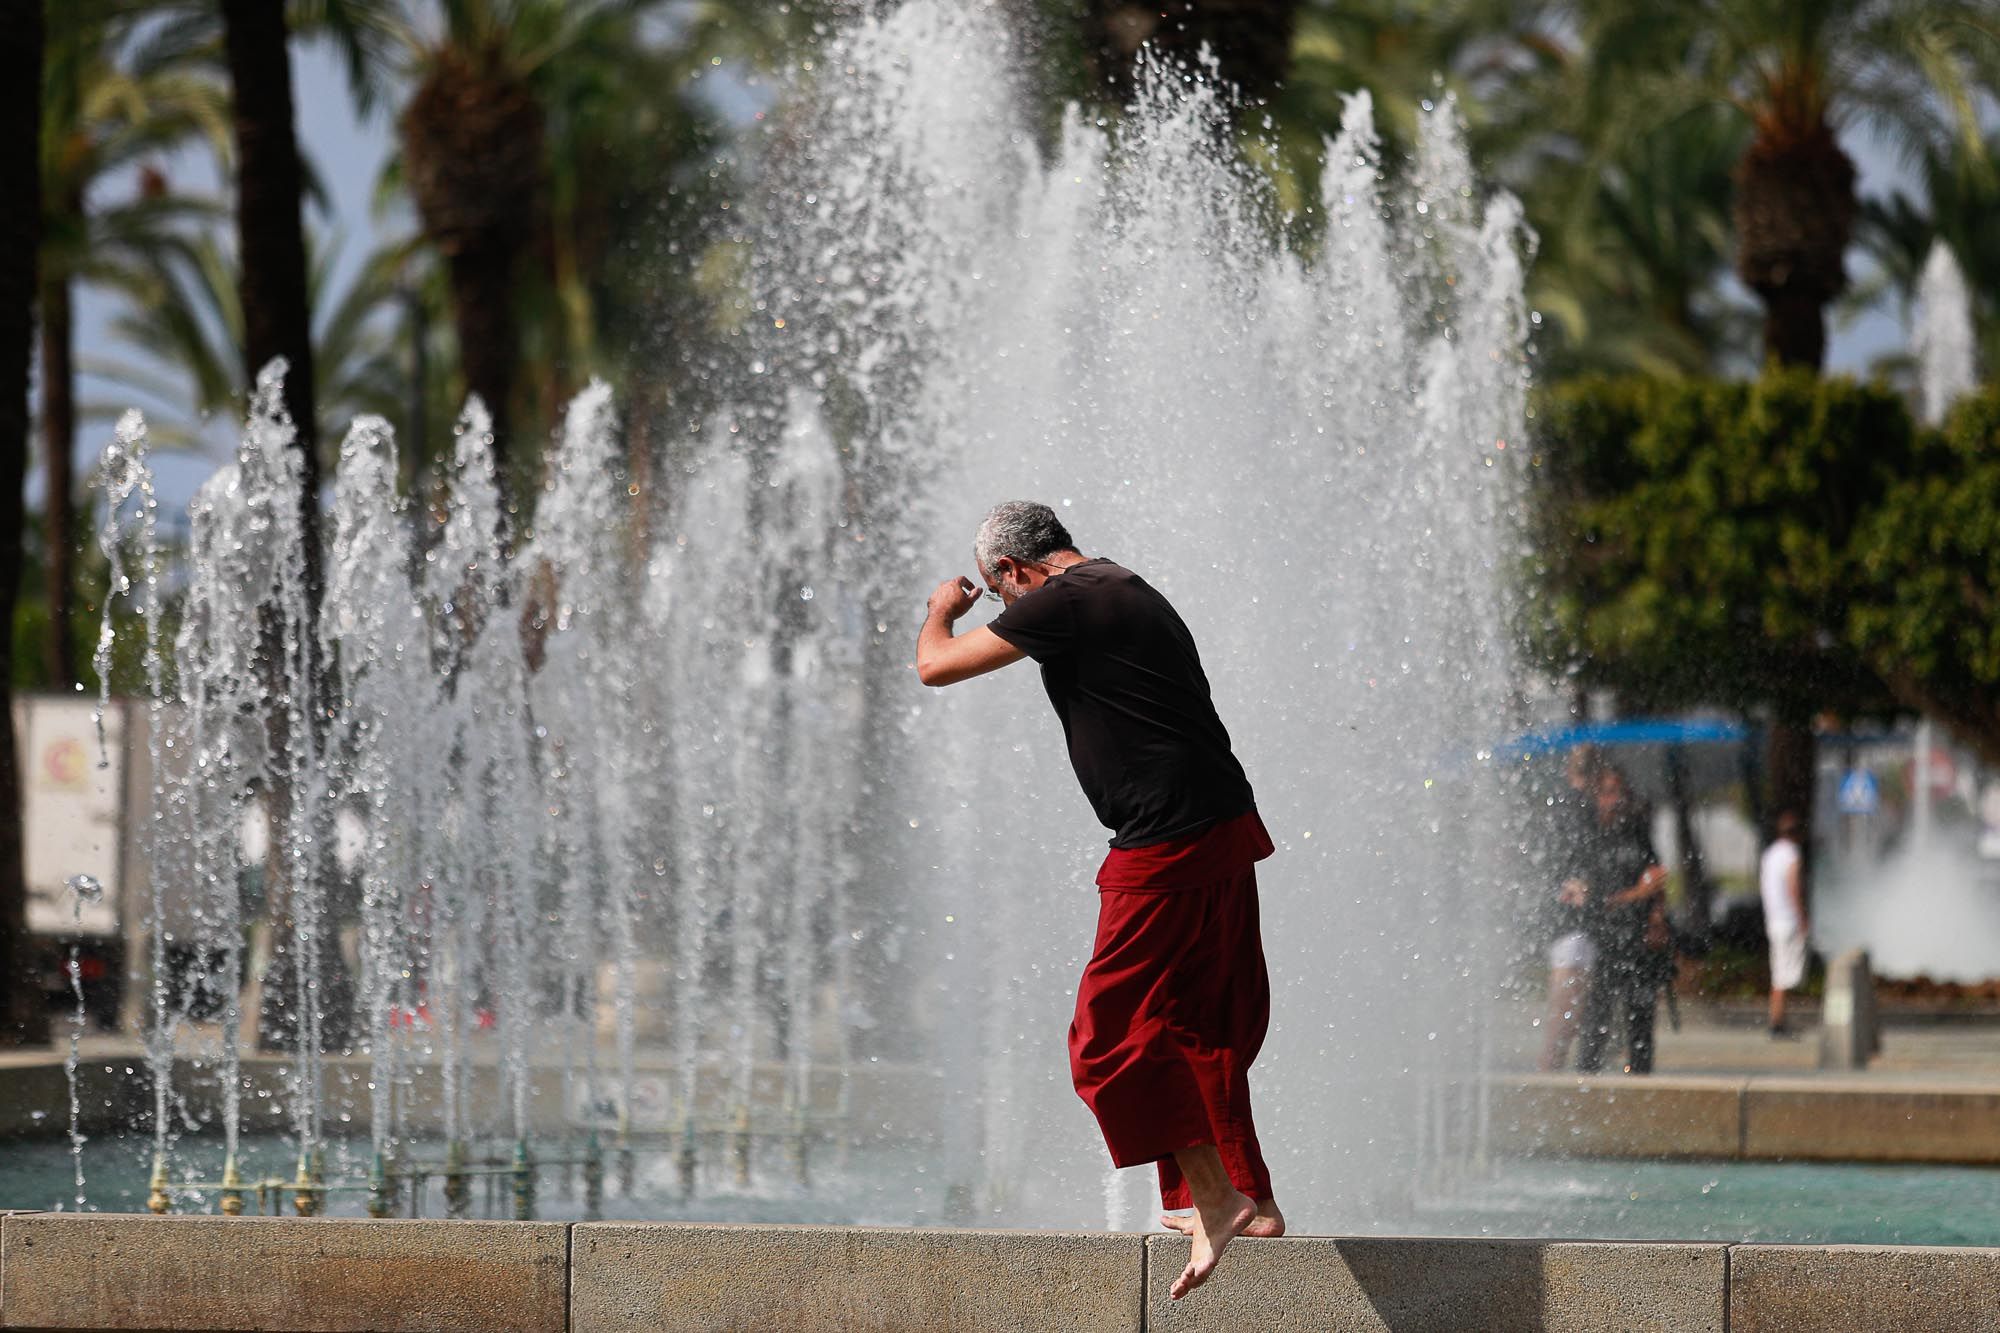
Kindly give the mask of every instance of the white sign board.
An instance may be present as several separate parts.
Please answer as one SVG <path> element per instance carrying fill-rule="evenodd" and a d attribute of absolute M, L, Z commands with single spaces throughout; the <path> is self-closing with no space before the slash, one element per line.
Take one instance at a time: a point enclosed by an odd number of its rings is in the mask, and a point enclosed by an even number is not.
<path fill-rule="evenodd" d="M 125 777 L 124 714 L 115 702 L 104 718 L 107 767 L 102 767 L 94 717 L 95 700 L 30 696 L 16 701 L 15 721 L 22 787 L 28 928 L 37 934 L 110 936 L 117 934 L 121 862 L 120 795 Z M 103 887 L 102 896 L 77 910 L 77 895 L 68 887 L 72 877 L 87 874 Z"/>

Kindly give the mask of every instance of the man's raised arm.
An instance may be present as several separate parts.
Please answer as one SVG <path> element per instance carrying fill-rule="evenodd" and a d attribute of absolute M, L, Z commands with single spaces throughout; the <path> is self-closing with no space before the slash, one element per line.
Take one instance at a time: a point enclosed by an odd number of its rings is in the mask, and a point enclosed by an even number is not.
<path fill-rule="evenodd" d="M 961 636 L 954 636 L 953 625 L 978 599 L 979 589 L 961 576 L 942 582 L 929 599 L 928 614 L 917 643 L 917 668 L 920 681 L 927 686 L 943 686 L 987 673 L 1022 659 L 1026 655 L 982 625 Z"/>

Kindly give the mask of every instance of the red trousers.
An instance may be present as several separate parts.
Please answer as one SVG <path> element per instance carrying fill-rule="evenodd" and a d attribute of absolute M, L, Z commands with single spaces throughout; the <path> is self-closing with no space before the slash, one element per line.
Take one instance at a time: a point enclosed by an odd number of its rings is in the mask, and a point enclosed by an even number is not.
<path fill-rule="evenodd" d="M 1171 1210 L 1192 1207 L 1189 1190 L 1172 1155 L 1179 1149 L 1215 1144 L 1234 1186 L 1256 1200 L 1274 1197 L 1252 1120 L 1248 1072 L 1269 1027 L 1269 983 L 1261 944 L 1254 864 L 1246 864 L 1225 878 L 1162 891 L 1102 889 L 1095 948 L 1080 982 L 1069 1044 L 1075 1089 L 1097 1118 L 1113 1161 L 1119 1168 L 1157 1161 L 1163 1205 Z"/>

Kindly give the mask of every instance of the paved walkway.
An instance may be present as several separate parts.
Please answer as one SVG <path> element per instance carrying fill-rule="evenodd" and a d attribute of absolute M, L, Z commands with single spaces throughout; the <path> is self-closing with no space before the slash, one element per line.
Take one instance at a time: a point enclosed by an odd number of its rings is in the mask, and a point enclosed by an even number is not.
<path fill-rule="evenodd" d="M 1820 1070 L 1820 1044 L 1815 1012 L 1809 1008 L 1801 1016 L 1798 1038 L 1776 1041 L 1769 1036 L 1761 1016 L 1746 1009 L 1684 1006 L 1678 1031 L 1671 1026 L 1662 1010 L 1657 1035 L 1656 1072 L 1663 1075 L 1814 1076 L 1885 1083 L 1958 1082 L 2000 1085 L 2000 1016 L 1976 1016 L 1940 1021 L 1929 1015 L 1884 1014 L 1881 1050 L 1865 1071 Z M 1497 1029 L 1500 1067 L 1509 1070 L 1532 1070 L 1540 1043 L 1539 1006 L 1511 1005 L 1505 1008 Z"/>

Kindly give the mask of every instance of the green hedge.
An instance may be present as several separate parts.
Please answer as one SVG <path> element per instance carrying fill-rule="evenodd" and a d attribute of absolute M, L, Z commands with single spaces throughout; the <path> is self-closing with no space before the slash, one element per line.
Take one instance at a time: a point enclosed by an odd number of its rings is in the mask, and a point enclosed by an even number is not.
<path fill-rule="evenodd" d="M 1993 599 L 2000 584 L 2000 400 L 1988 395 L 1964 404 L 1941 433 L 1917 429 L 1900 397 L 1883 387 L 1776 370 L 1759 381 L 1599 379 L 1567 383 L 1538 395 L 1531 637 L 1539 651 L 1639 706 L 1770 705 L 1790 714 L 1927 706 L 1990 754 L 2000 743 L 1993 691 L 2000 682 L 2000 622 Z"/>

